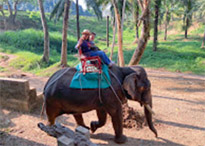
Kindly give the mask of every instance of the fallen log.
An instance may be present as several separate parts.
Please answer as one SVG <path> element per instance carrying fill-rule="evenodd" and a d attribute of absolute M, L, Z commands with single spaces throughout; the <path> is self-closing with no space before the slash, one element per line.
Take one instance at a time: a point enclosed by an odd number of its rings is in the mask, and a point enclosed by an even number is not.
<path fill-rule="evenodd" d="M 63 139 L 63 141 L 66 137 L 68 139 L 72 139 L 70 140 L 66 140 L 71 142 L 74 143 L 69 145 L 80 146 L 97 146 L 97 145 L 91 142 L 88 138 L 88 136 L 84 135 L 84 131 L 82 132 L 75 132 L 68 128 L 58 123 L 54 125 L 50 126 L 46 126 L 42 123 L 38 123 L 38 127 L 43 131 L 47 133 L 49 135 L 58 139 L 58 142 Z M 67 145 L 68 144 L 64 145 L 67 146 Z M 64 138 L 62 138 L 63 136 Z"/>

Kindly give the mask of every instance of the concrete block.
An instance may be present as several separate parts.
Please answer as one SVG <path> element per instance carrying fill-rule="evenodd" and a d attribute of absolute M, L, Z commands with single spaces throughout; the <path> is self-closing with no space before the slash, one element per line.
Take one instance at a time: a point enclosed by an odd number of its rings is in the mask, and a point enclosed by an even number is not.
<path fill-rule="evenodd" d="M 58 146 L 74 146 L 74 140 L 63 135 L 61 136 L 57 139 Z"/>
<path fill-rule="evenodd" d="M 0 78 L 0 98 L 12 99 L 23 100 L 21 101 L 28 100 L 29 96 L 28 90 L 29 92 L 29 84 L 28 80 L 19 79 L 11 78 Z"/>
<path fill-rule="evenodd" d="M 13 109 L 18 111 L 29 112 L 34 108 L 37 101 L 37 94 L 36 89 L 32 87 L 32 88 L 29 87 L 29 83 L 28 80 L 12 78 L 0 78 L 0 105 L 5 108 L 8 108 Z"/>
<path fill-rule="evenodd" d="M 74 130 L 77 132 L 83 135 L 89 140 L 90 138 L 90 134 L 89 130 L 81 126 L 79 126 Z"/>

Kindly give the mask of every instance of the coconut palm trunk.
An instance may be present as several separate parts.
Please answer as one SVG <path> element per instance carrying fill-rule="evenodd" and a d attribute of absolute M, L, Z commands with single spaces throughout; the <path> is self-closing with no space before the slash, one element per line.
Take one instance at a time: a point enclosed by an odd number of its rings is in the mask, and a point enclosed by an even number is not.
<path fill-rule="evenodd" d="M 124 61 L 123 52 L 123 43 L 122 34 L 121 21 L 121 17 L 119 11 L 118 6 L 116 2 L 116 0 L 112 0 L 112 3 L 114 7 L 115 15 L 117 23 L 117 25 L 118 31 L 117 29 L 118 37 L 118 52 L 119 62 L 119 66 L 121 66 L 121 67 L 125 65 Z"/>
<path fill-rule="evenodd" d="M 141 35 L 138 42 L 138 45 L 129 63 L 129 65 L 134 65 L 138 64 L 143 54 L 145 49 L 148 42 L 148 40 L 150 36 L 150 9 L 149 11 L 150 4 L 150 0 L 143 0 L 143 4 L 141 0 L 138 0 L 139 5 L 142 10 L 142 14 L 140 18 L 140 20 L 138 24 L 138 28 L 141 23 L 142 20 L 142 26 Z"/>
<path fill-rule="evenodd" d="M 43 28 L 44 34 L 44 51 L 43 55 L 42 60 L 47 63 L 49 62 L 49 49 L 50 51 L 49 44 L 49 35 L 47 23 L 44 10 L 43 6 L 43 2 L 42 0 L 38 0 L 40 12 L 41 14 L 41 20 Z"/>
<path fill-rule="evenodd" d="M 61 65 L 62 67 L 66 67 L 67 65 L 67 34 L 68 26 L 69 14 L 70 0 L 65 0 L 64 9 L 64 16 L 63 21 L 62 40 L 61 56 Z"/>
<path fill-rule="evenodd" d="M 158 36 L 158 22 L 159 12 L 160 4 L 161 0 L 155 0 L 155 14 L 154 27 L 154 31 L 153 46 L 153 51 L 157 51 Z"/>
<path fill-rule="evenodd" d="M 76 15 L 77 29 L 77 37 L 78 41 L 80 37 L 80 32 L 79 19 L 79 7 L 78 0 L 76 0 Z"/>

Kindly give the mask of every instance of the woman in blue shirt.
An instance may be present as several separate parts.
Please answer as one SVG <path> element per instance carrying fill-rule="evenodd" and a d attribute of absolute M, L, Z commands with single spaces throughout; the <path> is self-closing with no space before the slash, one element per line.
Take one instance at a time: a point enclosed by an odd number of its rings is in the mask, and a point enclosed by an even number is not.
<path fill-rule="evenodd" d="M 90 34 L 91 34 L 89 30 L 85 29 L 82 33 L 82 37 L 79 40 L 77 46 L 76 44 L 76 48 L 81 48 L 82 52 L 84 55 L 92 57 L 93 56 L 99 56 L 104 63 L 110 67 L 114 64 L 111 60 L 110 62 L 110 60 L 105 53 L 105 52 L 99 50 L 95 51 L 94 51 L 90 49 L 91 45 L 89 42 L 89 38 Z"/>

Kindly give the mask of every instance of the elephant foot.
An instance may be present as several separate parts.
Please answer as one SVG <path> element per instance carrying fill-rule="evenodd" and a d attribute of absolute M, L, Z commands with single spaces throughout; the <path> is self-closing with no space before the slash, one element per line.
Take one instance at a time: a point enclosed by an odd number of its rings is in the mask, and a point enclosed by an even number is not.
<path fill-rule="evenodd" d="M 116 136 L 114 141 L 119 144 L 124 143 L 127 141 L 127 137 L 124 135 L 120 135 L 122 136 L 117 137 Z"/>
<path fill-rule="evenodd" d="M 92 133 L 93 133 L 97 130 L 98 126 L 96 125 L 99 125 L 98 122 L 94 121 L 93 122 L 92 121 L 90 125 L 91 129 Z"/>
<path fill-rule="evenodd" d="M 56 123 L 47 122 L 46 125 L 47 126 L 51 127 L 52 126 Z"/>

